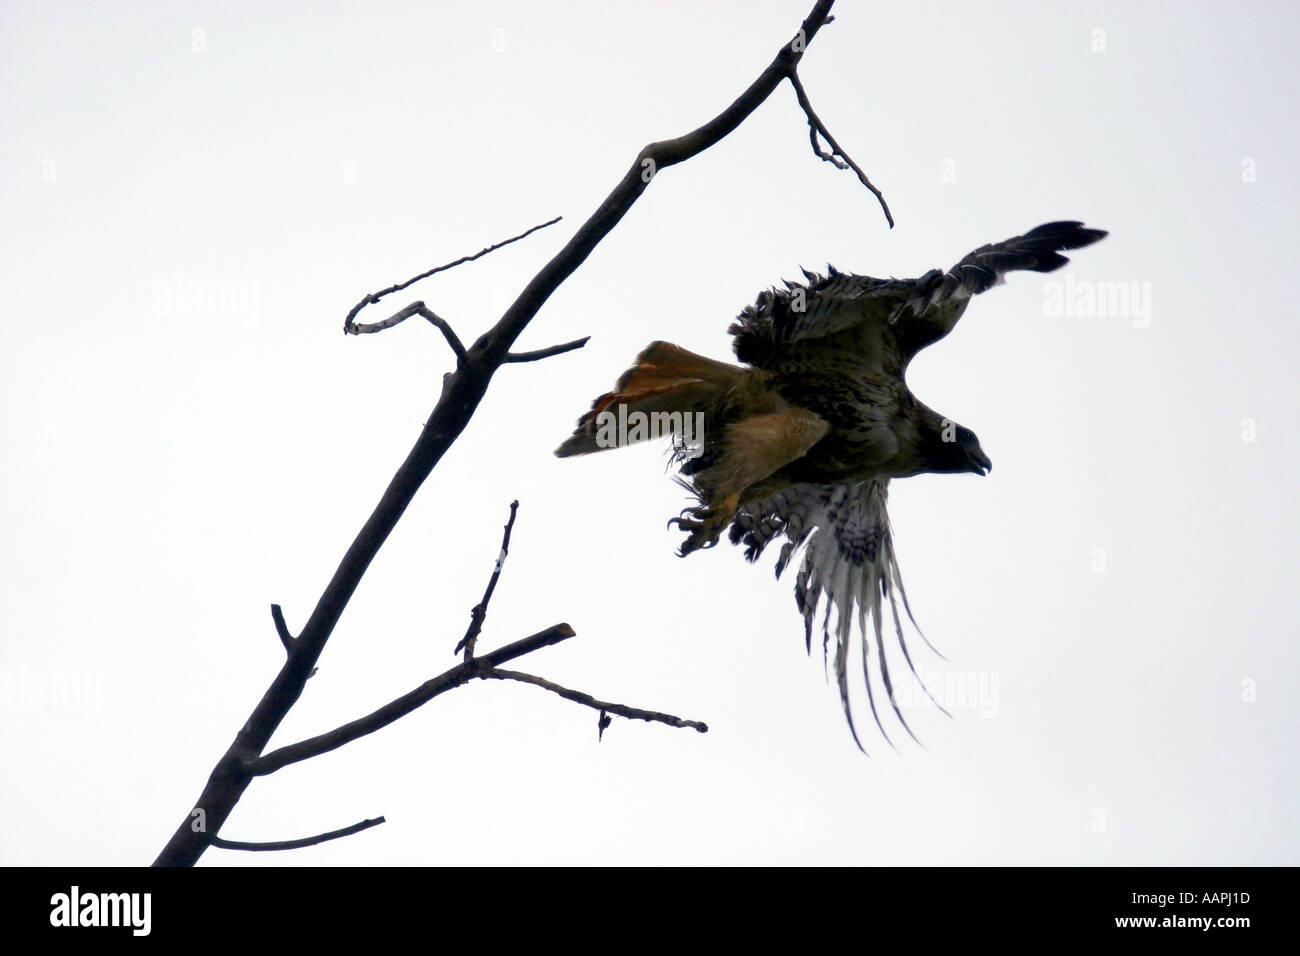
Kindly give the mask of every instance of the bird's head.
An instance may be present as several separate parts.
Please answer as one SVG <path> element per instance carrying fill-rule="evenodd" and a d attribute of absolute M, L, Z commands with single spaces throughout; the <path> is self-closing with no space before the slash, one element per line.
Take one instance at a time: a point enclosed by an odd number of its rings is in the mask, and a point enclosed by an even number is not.
<path fill-rule="evenodd" d="M 924 453 L 928 466 L 927 471 L 938 473 L 974 473 L 983 476 L 991 471 L 992 463 L 981 447 L 978 437 L 969 429 L 945 418 L 938 421 L 925 444 Z"/>

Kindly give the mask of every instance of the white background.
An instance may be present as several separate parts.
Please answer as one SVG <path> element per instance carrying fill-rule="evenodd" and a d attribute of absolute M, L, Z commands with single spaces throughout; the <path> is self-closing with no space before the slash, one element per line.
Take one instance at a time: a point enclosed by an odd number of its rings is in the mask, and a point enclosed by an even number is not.
<path fill-rule="evenodd" d="M 425 486 L 364 581 L 274 747 L 320 732 L 371 710 L 445 668 L 492 567 L 510 500 L 522 501 L 513 546 L 483 634 L 486 648 L 567 620 L 580 636 L 516 664 L 602 697 L 708 721 L 710 734 L 617 720 L 598 746 L 595 713 L 529 687 L 491 683 L 463 687 L 371 738 L 253 784 L 221 835 L 242 841 L 296 838 L 383 814 L 389 823 L 346 840 L 290 854 L 206 853 L 203 865 L 520 863 L 1297 864 L 1296 470 L 1297 12 L 1293 5 L 844 4 L 812 45 L 800 71 L 822 119 L 890 199 L 896 230 L 853 176 L 816 159 L 788 85 L 714 150 L 661 174 L 618 228 L 537 315 L 520 349 L 593 335 L 583 352 L 501 371 L 471 425 Z M 487 328 L 614 185 L 646 142 L 687 132 L 728 105 L 792 35 L 809 2 L 711 4 L 5 4 L 0 11 L 0 280 L 3 284 L 0 665 L 0 863 L 147 864 L 162 847 L 283 659 L 267 607 L 278 601 L 299 628 L 434 404 L 449 353 L 423 322 L 360 339 L 341 335 L 342 316 L 361 296 L 563 213 L 560 226 L 389 299 L 370 321 L 422 297 L 470 340 Z M 991 476 L 926 476 L 895 483 L 890 510 L 913 609 L 948 663 L 920 649 L 919 667 L 986 688 L 949 720 L 926 707 L 909 712 L 925 748 L 894 732 L 901 754 L 864 728 L 870 759 L 855 750 L 817 655 L 807 656 L 790 586 L 727 545 L 680 561 L 664 521 L 687 503 L 656 446 L 561 462 L 550 454 L 588 405 L 652 338 L 728 359 L 727 324 L 758 290 L 807 266 L 898 276 L 951 265 L 972 247 L 1065 217 L 1112 231 L 1053 277 L 1022 274 L 975 302 L 955 334 L 917 359 L 908 382 L 923 401 L 975 430 L 996 466 Z M 1051 281 L 1131 282 L 1150 296 L 1146 313 L 1048 316 Z"/>

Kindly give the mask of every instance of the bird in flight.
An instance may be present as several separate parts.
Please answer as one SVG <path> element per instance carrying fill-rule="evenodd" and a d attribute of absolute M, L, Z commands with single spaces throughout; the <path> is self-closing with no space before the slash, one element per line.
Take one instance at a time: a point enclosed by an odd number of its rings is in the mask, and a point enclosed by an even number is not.
<path fill-rule="evenodd" d="M 1011 270 L 1052 272 L 1069 262 L 1062 252 L 1088 246 L 1108 234 L 1075 221 L 1058 221 L 972 251 L 947 272 L 934 269 L 915 279 L 881 279 L 835 271 L 761 292 L 729 328 L 740 366 L 711 359 L 661 340 L 648 345 L 609 393 L 599 396 L 555 454 L 562 457 L 586 454 L 662 436 L 671 437 L 682 483 L 699 502 L 671 521 L 687 533 L 680 555 L 716 545 L 724 531 L 752 563 L 774 539 L 785 538 L 775 565 L 778 579 L 797 552 L 804 554 L 794 589 L 809 651 L 818 607 L 823 607 L 822 644 L 827 658 L 834 633 L 834 669 L 844 712 L 854 741 L 862 750 L 849 701 L 848 665 L 856 620 L 869 706 L 877 727 L 888 741 L 872 691 L 873 662 L 899 723 L 915 739 L 896 701 L 884 641 L 883 602 L 887 600 L 899 647 L 911 673 L 919 680 L 904 638 L 898 601 L 915 627 L 896 559 L 885 503 L 890 480 L 925 473 L 989 473 L 992 465 L 974 432 L 924 405 L 908 388 L 904 375 L 915 354 L 950 333 L 973 296 L 1000 284 Z"/>

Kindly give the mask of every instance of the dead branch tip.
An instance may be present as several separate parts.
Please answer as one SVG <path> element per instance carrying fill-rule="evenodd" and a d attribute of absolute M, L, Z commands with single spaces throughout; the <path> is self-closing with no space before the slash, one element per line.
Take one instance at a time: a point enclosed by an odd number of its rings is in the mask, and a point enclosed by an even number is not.
<path fill-rule="evenodd" d="M 224 849 L 257 852 L 289 850 L 311 846 L 352 835 L 386 822 L 383 816 L 365 820 L 348 827 L 309 837 L 292 840 L 269 842 L 251 842 L 226 840 L 219 837 L 213 837 L 210 842 L 212 846 Z"/>
<path fill-rule="evenodd" d="M 894 227 L 895 223 L 887 203 L 881 191 L 874 186 L 859 165 L 850 157 L 843 150 L 814 110 L 796 70 L 792 64 L 788 75 L 795 92 L 798 102 L 806 117 L 809 127 L 809 138 L 813 151 L 818 157 L 840 169 L 852 169 L 860 181 L 878 200 L 890 228 Z M 830 147 L 829 151 L 822 149 L 818 136 L 825 139 Z"/>
<path fill-rule="evenodd" d="M 283 614 L 281 606 L 277 604 L 271 604 L 271 612 L 276 631 L 287 654 L 292 652 L 294 639 L 287 627 Z"/>
<path fill-rule="evenodd" d="M 502 542 L 495 566 L 481 600 L 471 611 L 471 622 L 460 642 L 456 646 L 453 653 L 460 653 L 464 648 L 464 655 L 467 662 L 473 658 L 474 647 L 487 614 L 488 606 L 494 592 L 508 554 L 509 544 L 519 505 L 518 499 L 511 502 L 509 517 L 504 527 Z"/>
<path fill-rule="evenodd" d="M 396 324 L 402 320 L 389 320 L 371 325 L 355 323 L 355 318 L 364 308 L 377 303 L 384 297 L 407 288 L 417 282 L 436 274 L 476 260 L 495 251 L 525 238 L 533 233 L 562 221 L 562 216 L 557 216 L 547 221 L 535 225 L 521 233 L 510 238 L 493 244 L 472 255 L 468 255 L 428 270 L 405 281 L 376 292 L 367 294 L 350 310 L 345 319 L 344 330 L 345 334 L 361 334 L 377 332 Z"/>

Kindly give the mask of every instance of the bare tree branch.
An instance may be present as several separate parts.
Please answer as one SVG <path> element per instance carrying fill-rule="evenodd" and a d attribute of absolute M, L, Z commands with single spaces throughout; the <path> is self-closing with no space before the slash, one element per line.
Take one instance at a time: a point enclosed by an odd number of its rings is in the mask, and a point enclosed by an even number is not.
<path fill-rule="evenodd" d="M 474 647 L 486 616 L 488 606 L 496 586 L 508 554 L 509 543 L 519 504 L 517 499 L 510 504 L 510 514 L 504 529 L 502 542 L 497 560 L 481 601 L 471 610 L 471 622 L 465 634 L 455 648 L 453 653 L 458 653 L 464 648 L 466 662 L 473 658 Z"/>
<path fill-rule="evenodd" d="M 708 733 L 707 723 L 684 719 L 666 713 L 644 710 L 616 703 L 600 701 L 587 693 L 567 688 L 540 677 L 520 672 L 495 668 L 487 668 L 480 671 L 479 676 L 488 679 L 512 680 L 541 687 L 563 698 L 597 710 L 603 715 L 610 713 L 628 718 L 663 723 L 673 727 L 694 729 L 701 733 Z M 608 725 L 608 719 L 602 719 L 601 733 Z"/>
<path fill-rule="evenodd" d="M 536 361 L 578 349 L 584 347 L 590 339 L 590 335 L 577 340 L 543 349 L 519 353 L 509 352 L 502 359 L 502 363 L 523 363 Z"/>
<path fill-rule="evenodd" d="M 890 228 L 894 227 L 895 223 L 887 203 L 883 195 L 870 181 L 865 173 L 842 149 L 815 112 L 801 82 L 796 69 L 791 68 L 789 77 L 798 101 L 806 116 L 809 127 L 809 136 L 813 151 L 820 158 L 841 169 L 852 169 L 862 184 L 874 194 L 881 206 Z M 830 154 L 821 149 L 818 139 L 819 133 L 831 147 Z"/>
<path fill-rule="evenodd" d="M 418 312 L 422 315 L 432 324 L 441 331 L 445 339 L 455 355 L 459 366 L 465 362 L 467 355 L 465 347 L 448 322 L 426 308 L 422 302 L 417 302 Z"/>
<path fill-rule="evenodd" d="M 660 170 L 696 156 L 728 135 L 759 107 L 782 80 L 790 78 L 808 46 L 827 19 L 834 0 L 818 0 L 793 40 L 782 46 L 771 63 L 729 107 L 701 127 L 678 138 L 652 143 L 643 148 L 619 183 L 558 253 L 533 277 L 493 327 L 475 341 L 455 371 L 444 376 L 441 394 L 421 433 L 338 566 L 274 680 L 213 769 L 194 807 L 205 815 L 206 828 L 195 830 L 188 811 L 155 861 L 155 865 L 192 865 L 210 844 L 253 779 L 252 766 L 261 774 L 305 756 L 279 751 L 259 757 L 301 693 L 339 619 L 372 561 L 432 470 L 464 430 L 516 340 L 562 282 L 572 274 L 625 215 Z M 423 277 L 473 260 L 507 243 L 499 243 L 478 253 L 429 271 L 407 282 L 367 296 L 348 314 L 344 330 L 356 335 L 355 316 L 361 309 Z M 500 663 L 489 655 L 458 666 L 467 669 Z M 550 644 L 572 635 L 553 629 Z M 321 753 L 347 741 L 316 748 Z M 438 680 L 450 680 L 455 668 Z M 533 230 L 506 242 L 518 241 Z"/>
<path fill-rule="evenodd" d="M 561 623 L 478 658 L 464 661 L 371 713 L 325 733 L 273 751 L 264 756 L 242 761 L 238 771 L 251 777 L 270 774 L 284 767 L 337 749 L 359 738 L 375 732 L 417 709 L 434 698 L 479 676 L 481 671 L 575 636 L 573 629 L 567 624 Z"/>
<path fill-rule="evenodd" d="M 685 161 L 712 147 L 735 129 L 761 105 L 781 81 L 789 77 L 829 15 L 834 0 L 818 0 L 793 39 L 781 47 L 773 61 L 735 101 L 713 119 L 683 136 L 650 144 L 643 148 L 621 181 L 567 243 L 528 284 L 495 326 L 480 338 L 471 349 L 495 363 L 505 353 L 558 286 L 582 264 L 593 249 L 614 228 L 662 169 Z"/>
<path fill-rule="evenodd" d="M 217 837 L 211 838 L 211 845 L 223 849 L 257 852 L 291 850 L 315 845 L 354 834 L 386 822 L 383 816 L 365 820 L 345 828 L 309 837 L 292 840 L 271 842 L 255 842 L 233 841 Z"/>
<path fill-rule="evenodd" d="M 448 322 L 429 309 L 423 301 L 415 301 L 388 318 L 372 324 L 357 324 L 352 327 L 355 334 L 378 332 L 395 326 L 409 318 L 418 315 L 423 317 L 440 330 L 457 359 L 458 367 L 463 365 L 467 358 L 467 352 L 463 344 Z M 590 340 L 590 335 L 577 340 L 543 349 L 519 353 L 507 353 L 501 360 L 501 364 L 533 362 L 581 348 Z"/>
<path fill-rule="evenodd" d="M 433 312 L 420 300 L 408 305 L 388 318 L 372 324 L 355 324 L 350 329 L 351 334 L 373 333 L 393 327 L 410 318 L 417 315 L 424 317 L 433 325 L 440 330 L 457 359 L 458 366 L 463 365 L 466 358 L 466 349 L 448 322 Z"/>
<path fill-rule="evenodd" d="M 407 280 L 366 296 L 350 311 L 345 319 L 344 330 L 346 334 L 360 334 L 377 332 L 396 324 L 403 319 L 389 320 L 371 325 L 358 324 L 354 322 L 356 316 L 367 306 L 378 303 L 385 296 L 405 289 L 417 282 L 438 273 L 478 259 L 490 253 L 522 239 L 541 229 L 551 226 L 561 221 L 562 217 L 558 216 L 548 221 L 537 225 L 515 236 L 489 246 L 472 255 L 464 256 L 456 260 L 436 267 Z"/>

